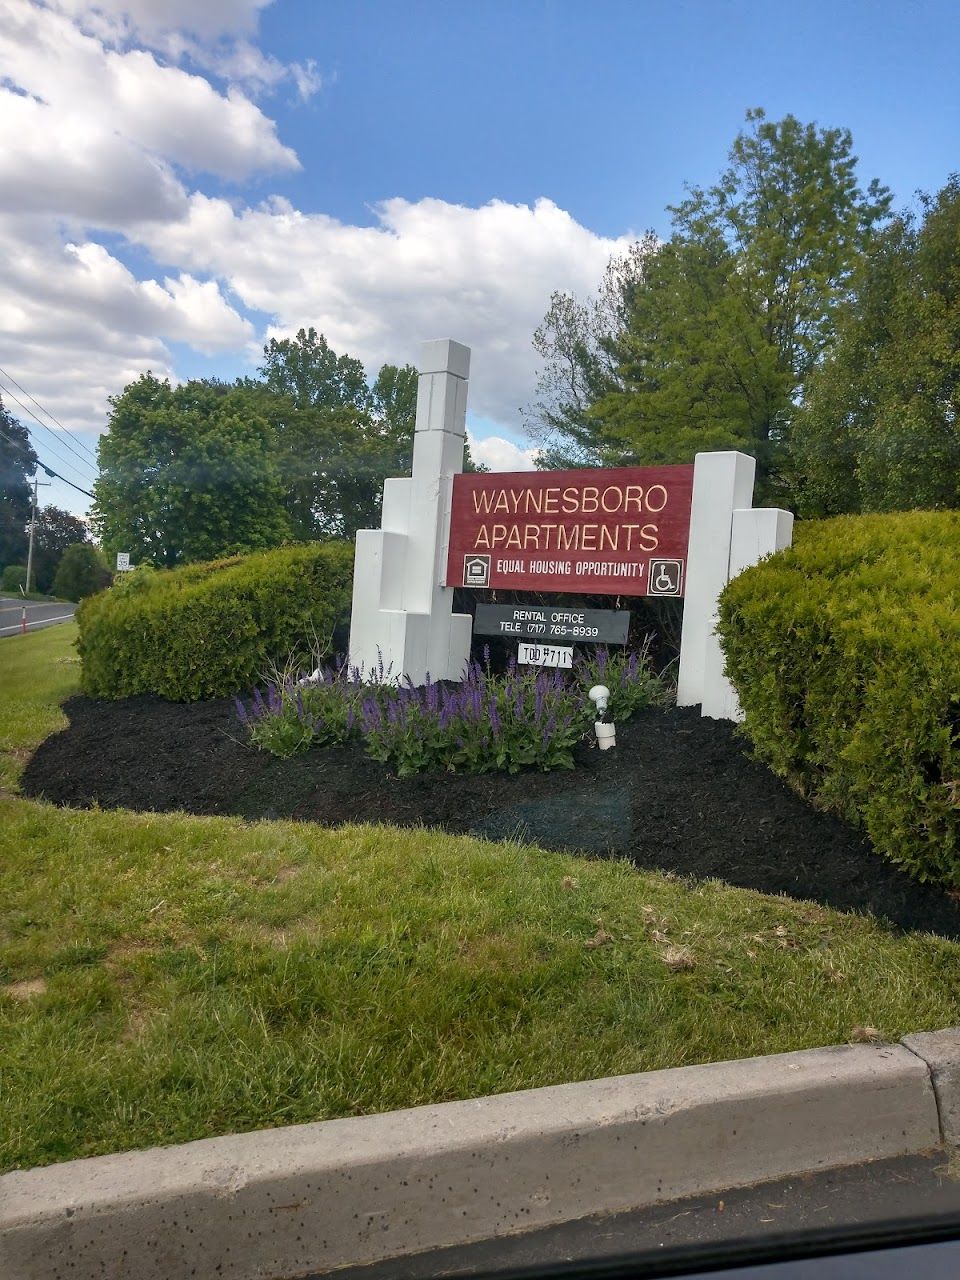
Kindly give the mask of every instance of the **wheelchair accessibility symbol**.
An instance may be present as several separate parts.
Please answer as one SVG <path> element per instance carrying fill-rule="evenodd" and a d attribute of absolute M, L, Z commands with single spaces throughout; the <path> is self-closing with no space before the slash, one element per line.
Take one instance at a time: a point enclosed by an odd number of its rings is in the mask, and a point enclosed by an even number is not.
<path fill-rule="evenodd" d="M 648 576 L 647 594 L 651 596 L 673 596 L 677 597 L 681 595 L 683 571 L 683 559 L 651 559 L 649 563 Z"/>

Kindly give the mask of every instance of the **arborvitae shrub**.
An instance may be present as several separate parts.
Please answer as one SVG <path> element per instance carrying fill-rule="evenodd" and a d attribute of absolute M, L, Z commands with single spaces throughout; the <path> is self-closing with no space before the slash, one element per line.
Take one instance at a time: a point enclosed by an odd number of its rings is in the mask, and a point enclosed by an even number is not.
<path fill-rule="evenodd" d="M 77 610 L 83 691 L 93 697 L 116 698 L 152 693 L 174 701 L 188 701 L 245 692 L 272 664 L 297 651 L 330 644 L 335 626 L 348 616 L 352 589 L 353 547 L 342 542 L 289 547 L 166 571 L 133 571 L 108 591 L 86 601 Z"/>
<path fill-rule="evenodd" d="M 960 511 L 843 517 L 797 525 L 795 546 L 747 571 L 729 585 L 721 597 L 719 629 L 729 671 L 745 714 L 745 728 L 759 756 L 815 802 L 863 826 L 875 848 L 920 879 L 960 888 Z"/>

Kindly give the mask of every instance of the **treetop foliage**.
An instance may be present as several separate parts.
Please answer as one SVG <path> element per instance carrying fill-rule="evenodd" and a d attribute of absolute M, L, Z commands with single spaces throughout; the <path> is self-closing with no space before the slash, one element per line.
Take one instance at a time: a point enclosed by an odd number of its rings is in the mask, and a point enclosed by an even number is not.
<path fill-rule="evenodd" d="M 311 328 L 299 330 L 294 339 L 272 339 L 266 344 L 259 379 L 245 378 L 231 384 L 211 379 L 192 380 L 175 388 L 147 373 L 113 399 L 108 432 L 101 438 L 94 521 L 109 551 L 131 551 L 135 562 L 169 567 L 228 554 L 253 551 L 293 541 L 354 537 L 358 528 L 377 527 L 384 478 L 410 472 L 419 374 L 413 366 L 384 365 L 370 386 L 360 360 L 334 352 L 324 337 Z M 464 467 L 473 469 L 467 450 Z"/>
<path fill-rule="evenodd" d="M 783 494 L 787 443 L 806 382 L 832 345 L 841 309 L 848 300 L 862 262 L 889 216 L 891 193 L 876 180 L 860 186 L 850 131 L 802 123 L 790 114 L 776 123 L 754 108 L 731 147 L 727 167 L 711 187 L 690 186 L 684 201 L 672 207 L 672 235 L 664 242 L 649 232 L 626 257 L 612 262 L 595 301 L 584 304 L 569 295 L 556 294 L 533 342 L 544 363 L 531 419 L 543 446 L 540 465 L 573 458 L 593 464 L 687 462 L 700 450 L 737 448 L 756 456 L 761 495 Z"/>
<path fill-rule="evenodd" d="M 77 544 L 89 544 L 91 540 L 89 532 L 83 521 L 55 505 L 47 505 L 37 512 L 35 524 L 33 570 L 33 579 L 36 591 L 49 592 L 52 588 L 55 575 L 68 547 Z"/>
<path fill-rule="evenodd" d="M 369 409 L 371 396 L 363 365 L 359 360 L 346 355 L 338 356 L 329 346 L 325 338 L 312 327 L 306 330 L 301 328 L 294 339 L 270 339 L 264 348 L 264 362 L 259 368 L 262 383 L 268 390 L 290 398 L 298 409 L 317 408 L 332 409 L 350 407 L 360 410 Z"/>
<path fill-rule="evenodd" d="M 95 484 L 94 523 L 108 551 L 131 551 L 135 563 L 144 559 L 165 567 L 233 552 L 249 551 L 275 545 L 289 535 L 271 424 L 264 413 L 258 393 L 244 386 L 197 380 L 173 388 L 148 372 L 113 399 L 109 427 L 99 444 L 100 475 Z"/>
<path fill-rule="evenodd" d="M 837 342 L 809 381 L 793 434 L 791 486 L 802 514 L 813 515 L 920 508 L 960 508 L 960 176 L 954 174 L 936 197 L 920 196 L 920 217 L 904 212 L 886 228 L 860 266 L 852 293 L 839 318 Z"/>

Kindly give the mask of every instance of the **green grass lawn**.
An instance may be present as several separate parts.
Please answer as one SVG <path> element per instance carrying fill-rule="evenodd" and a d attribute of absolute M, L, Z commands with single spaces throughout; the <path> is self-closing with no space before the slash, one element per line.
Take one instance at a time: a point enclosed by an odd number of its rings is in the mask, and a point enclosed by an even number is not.
<path fill-rule="evenodd" d="M 926 936 L 895 937 L 868 919 L 709 883 L 695 885 L 613 864 L 439 834 L 357 826 L 332 832 L 307 824 L 56 810 L 9 794 L 0 797 L 0 1170 L 219 1134 L 614 1074 L 841 1042 L 866 1025 L 888 1036 L 960 1022 L 960 946 Z M 19 764 L 18 754 L 61 722 L 54 701 L 74 689 L 78 669 L 59 660 L 69 655 L 72 630 L 57 628 L 0 645 L 0 744 Z"/>
<path fill-rule="evenodd" d="M 14 787 L 25 762 L 33 748 L 53 731 L 67 725 L 58 703 L 78 691 L 80 667 L 73 647 L 77 632 L 76 623 L 69 622 L 30 633 L 0 638 L 0 794 Z"/>

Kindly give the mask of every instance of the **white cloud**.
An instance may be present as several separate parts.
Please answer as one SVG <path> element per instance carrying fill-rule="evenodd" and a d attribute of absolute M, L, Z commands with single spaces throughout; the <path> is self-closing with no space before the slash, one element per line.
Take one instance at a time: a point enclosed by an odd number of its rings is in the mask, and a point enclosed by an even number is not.
<path fill-rule="evenodd" d="M 304 214 L 281 200 L 237 212 L 228 202 L 194 193 L 188 216 L 177 223 L 140 229 L 136 234 L 158 260 L 224 279 L 245 305 L 277 317 L 269 336 L 289 335 L 302 326 L 314 325 L 337 350 L 357 355 L 374 371 L 383 362 L 416 363 L 420 341 L 435 337 L 451 336 L 474 348 L 470 400 L 472 411 L 519 430 L 519 410 L 532 396 L 537 362 L 530 337 L 543 316 L 553 289 L 593 292 L 611 255 L 625 250 L 628 240 L 598 237 L 549 200 L 541 199 L 532 207 L 493 201 L 477 210 L 428 198 L 415 203 L 395 198 L 377 207 L 378 226 L 358 228 L 321 214 Z"/>
<path fill-rule="evenodd" d="M 70 18 L 80 29 L 111 47 L 124 48 L 136 43 L 161 52 L 167 59 L 180 63 L 185 60 L 254 95 L 288 81 L 293 83 L 302 102 L 312 97 L 325 83 L 314 62 L 285 64 L 259 49 L 249 37 L 255 33 L 260 11 L 273 0 L 102 0 L 92 4 L 87 0 L 52 0 L 52 6 Z"/>
<path fill-rule="evenodd" d="M 10 212 L 60 214 L 103 228 L 122 228 L 132 222 L 175 219 L 187 210 L 187 194 L 162 160 L 149 155 L 119 134 L 102 129 L 88 129 L 82 115 L 69 116 L 42 102 L 0 88 L 0 206 Z"/>
<path fill-rule="evenodd" d="M 4 141 L 16 143 L 15 129 L 28 128 L 31 148 L 16 147 L 6 170 L 12 183 L 31 184 L 37 169 L 49 176 L 68 152 L 93 182 L 118 187 L 129 174 L 139 187 L 148 168 L 160 169 L 160 181 L 170 188 L 167 164 L 237 180 L 263 170 L 288 170 L 300 167 L 295 153 L 278 140 L 275 124 L 236 87 L 220 95 L 205 78 L 162 63 L 144 49 L 113 50 L 93 35 L 85 34 L 65 16 L 22 0 L 0 0 L 0 113 Z M 56 212 L 89 216 L 67 205 Z"/>
<path fill-rule="evenodd" d="M 496 435 L 478 439 L 468 430 L 468 436 L 471 455 L 475 461 L 484 465 L 491 471 L 500 472 L 511 472 L 534 470 L 534 455 L 536 450 L 532 448 L 523 448 L 513 441 Z"/>
<path fill-rule="evenodd" d="M 188 32 L 201 39 L 208 40 L 230 35 L 251 34 L 256 30 L 259 14 L 273 0 L 92 0 L 54 0 L 55 7 L 83 25 L 103 32 L 110 31 L 130 37 L 137 34 L 146 43 L 160 39 L 170 32 Z"/>
<path fill-rule="evenodd" d="M 47 222 L 7 215 L 0 218 L 0 364 L 68 427 L 98 434 L 106 424 L 107 399 L 149 367 L 160 376 L 176 376 L 167 341 L 181 341 L 211 355 L 227 350 L 242 350 L 253 338 L 253 327 L 230 305 L 216 282 L 200 280 L 185 272 L 158 279 L 139 280 L 101 245 L 93 241 L 65 242 Z M 10 410 L 30 422 L 14 403 Z"/>
<path fill-rule="evenodd" d="M 184 343 L 205 354 L 235 357 L 238 373 L 265 339 L 314 325 L 338 351 L 360 356 L 372 376 L 382 363 L 416 363 L 423 340 L 450 335 L 474 349 L 468 411 L 490 433 L 473 444 L 475 456 L 492 468 L 518 470 L 531 466 L 531 450 L 508 437 L 523 438 L 519 409 L 533 398 L 537 361 L 530 339 L 556 288 L 592 294 L 611 254 L 623 252 L 629 241 L 598 236 L 546 198 L 530 206 L 494 200 L 476 209 L 436 199 L 389 199 L 374 207 L 375 224 L 360 227 L 273 197 L 256 208 L 187 188 L 208 171 L 230 179 L 295 167 L 298 158 L 278 137 L 276 125 L 237 85 L 269 88 L 293 81 L 304 97 L 316 91 L 321 79 L 313 61 L 286 68 L 254 44 L 260 0 L 102 0 L 95 7 L 77 0 L 51 0 L 52 7 L 16 0 L 0 0 L 0 363 L 69 426 L 94 433 L 106 424 L 107 399 L 148 367 L 161 376 L 176 376 L 168 343 Z M 222 93 L 193 69 L 202 64 L 233 85 Z M 256 334 L 243 308 L 269 316 L 266 333 Z M 120 250 L 108 231 L 126 237 Z"/>
<path fill-rule="evenodd" d="M 291 64 L 289 70 L 297 89 L 300 100 L 305 101 L 314 95 L 323 87 L 325 80 L 318 70 L 315 59 L 308 59 L 304 64 L 296 63 Z"/>

